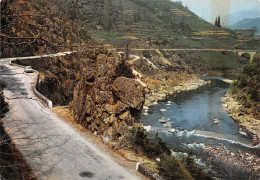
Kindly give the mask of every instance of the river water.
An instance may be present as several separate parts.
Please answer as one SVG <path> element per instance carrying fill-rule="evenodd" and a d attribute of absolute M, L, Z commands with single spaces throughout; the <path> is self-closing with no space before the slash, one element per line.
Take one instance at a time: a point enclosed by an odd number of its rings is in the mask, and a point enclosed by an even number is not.
<path fill-rule="evenodd" d="M 152 136 L 157 134 L 166 141 L 167 144 L 171 146 L 174 151 L 172 154 L 184 156 L 191 151 L 194 155 L 194 157 L 198 163 L 205 166 L 216 177 L 224 179 L 240 179 L 259 178 L 251 174 L 253 172 L 243 164 L 243 159 L 245 155 L 248 159 L 259 158 L 259 151 L 252 147 L 252 141 L 248 132 L 244 130 L 237 124 L 234 121 L 222 107 L 221 96 L 223 98 L 229 87 L 229 84 L 223 81 L 223 78 L 219 77 L 208 77 L 203 77 L 204 80 L 211 80 L 212 84 L 203 86 L 195 90 L 183 92 L 180 93 L 176 96 L 170 96 L 156 105 L 150 106 L 148 110 L 148 115 L 142 115 L 140 119 L 144 126 L 151 126 L 151 131 L 148 133 Z M 164 127 L 165 123 L 160 123 L 159 120 L 164 117 L 168 118 L 169 122 L 173 123 L 171 127 Z M 219 123 L 215 124 L 213 119 L 218 119 Z M 170 129 L 176 129 L 174 133 L 169 132 Z M 239 166 L 233 166 L 236 162 Z M 230 155 L 230 159 L 226 157 Z M 249 161 L 257 164 L 257 162 Z"/>

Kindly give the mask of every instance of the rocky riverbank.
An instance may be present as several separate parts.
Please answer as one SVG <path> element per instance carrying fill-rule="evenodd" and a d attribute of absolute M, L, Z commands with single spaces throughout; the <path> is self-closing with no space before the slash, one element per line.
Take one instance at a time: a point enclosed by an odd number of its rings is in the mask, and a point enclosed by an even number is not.
<path fill-rule="evenodd" d="M 145 101 L 145 106 L 148 107 L 148 106 L 157 104 L 157 100 L 158 101 L 165 99 L 168 95 L 171 95 L 179 93 L 183 91 L 187 91 L 196 89 L 199 87 L 207 84 L 207 82 L 203 80 L 196 76 L 192 76 L 191 78 L 185 79 L 176 85 L 172 85 L 171 83 L 167 83 L 163 84 L 158 88 L 154 89 L 151 89 L 149 93 L 146 94 Z"/>
<path fill-rule="evenodd" d="M 208 153 L 210 158 L 207 159 L 207 162 L 212 162 L 210 163 L 216 164 L 216 166 L 221 174 L 227 176 L 231 179 L 237 179 L 235 178 L 240 177 L 243 179 L 249 176 L 251 176 L 252 179 L 260 177 L 260 169 L 259 162 L 260 164 L 260 159 L 258 158 L 259 154 L 250 153 L 248 152 L 244 152 L 240 150 L 231 150 L 222 145 L 214 146 L 207 145 L 207 148 L 203 152 Z"/>
<path fill-rule="evenodd" d="M 245 107 L 235 100 L 230 93 L 229 91 L 222 100 L 223 104 L 223 108 L 228 111 L 230 116 L 243 128 L 248 130 L 251 134 L 249 134 L 253 139 L 253 144 L 256 145 L 260 143 L 260 138 L 259 140 L 260 134 L 260 121 L 259 119 L 255 119 L 253 115 L 250 113 L 250 109 L 245 108 Z"/>

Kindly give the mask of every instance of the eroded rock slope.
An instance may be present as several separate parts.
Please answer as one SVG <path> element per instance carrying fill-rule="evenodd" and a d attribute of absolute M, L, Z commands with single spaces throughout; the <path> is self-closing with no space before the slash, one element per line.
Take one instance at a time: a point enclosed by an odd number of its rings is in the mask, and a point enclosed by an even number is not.
<path fill-rule="evenodd" d="M 53 57 L 35 60 L 27 60 L 18 63 L 25 65 L 31 65 L 34 69 L 38 69 L 41 73 L 41 79 L 38 85 L 38 90 L 54 101 L 54 105 L 68 105 L 71 110 L 76 121 L 84 126 L 88 129 L 97 134 L 102 135 L 111 139 L 117 139 L 124 136 L 128 131 L 128 127 L 132 125 L 137 117 L 140 113 L 145 100 L 145 91 L 142 85 L 134 79 L 130 69 L 126 67 L 124 61 L 120 59 L 116 59 L 112 54 L 105 49 L 100 47 L 88 49 L 80 53 L 75 53 L 61 57 Z"/>

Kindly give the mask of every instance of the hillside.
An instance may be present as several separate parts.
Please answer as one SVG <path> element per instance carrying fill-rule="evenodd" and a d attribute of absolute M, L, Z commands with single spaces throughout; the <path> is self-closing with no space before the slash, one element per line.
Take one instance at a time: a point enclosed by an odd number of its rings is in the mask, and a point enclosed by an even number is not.
<path fill-rule="evenodd" d="M 248 127 L 248 129 L 255 133 L 256 134 L 260 135 L 259 123 L 260 117 L 260 62 L 260 54 L 258 53 L 254 58 L 252 64 L 251 64 L 244 66 L 243 70 L 241 74 L 238 78 L 236 82 L 230 87 L 230 91 L 229 92 L 231 97 L 233 97 L 237 103 L 233 103 L 233 105 L 229 107 L 229 111 L 230 111 L 232 116 L 242 125 Z"/>
<path fill-rule="evenodd" d="M 95 1 L 89 0 L 79 0 L 75 1 L 61 0 L 65 2 L 63 6 L 63 11 L 69 15 L 67 17 L 82 25 L 85 29 L 89 30 L 98 41 L 105 44 L 109 44 L 113 46 L 122 47 L 126 41 L 124 37 L 129 36 L 134 37 L 134 47 L 145 48 L 146 39 L 150 38 L 153 47 L 192 47 L 199 48 L 203 47 L 222 48 L 228 48 L 235 44 L 236 42 L 232 33 L 228 30 L 218 28 L 200 18 L 188 9 L 184 7 L 179 3 L 173 2 L 169 0 L 102 0 Z"/>
<path fill-rule="evenodd" d="M 6 57 L 27 56 L 52 53 L 60 51 L 67 51 L 78 48 L 86 44 L 91 45 L 95 44 L 91 37 L 78 25 L 62 16 L 59 9 L 52 1 L 44 0 L 36 0 L 32 1 L 24 0 L 6 0 L 1 2 L 1 31 L 0 35 L 1 39 L 1 57 Z"/>
<path fill-rule="evenodd" d="M 126 126 L 125 128 L 133 124 L 135 116 L 141 111 L 144 100 L 144 90 L 140 83 L 134 80 L 131 73 L 124 64 L 113 56 L 113 54 L 103 47 L 98 47 L 94 40 L 77 24 L 67 19 L 55 2 L 48 0 L 37 0 L 33 1 L 27 0 L 7 0 L 1 2 L 2 14 L 1 45 L 1 56 L 6 57 L 27 56 L 39 54 L 57 53 L 57 52 L 77 50 L 84 50 L 79 53 L 77 52 L 65 57 L 52 57 L 29 61 L 29 65 L 41 72 L 41 80 L 37 87 L 39 91 L 52 100 L 54 105 L 71 105 L 71 109 L 76 121 L 92 131 L 98 131 L 100 135 L 110 129 Z M 113 134 L 109 134 L 111 139 L 120 137 L 115 135 L 120 130 L 113 130 Z M 18 60 L 17 63 L 25 63 Z M 129 94 L 129 90 L 135 95 Z M 101 126 L 105 123 L 106 127 Z M 127 84 L 128 89 L 124 86 Z M 106 122 L 102 121 L 106 118 Z"/>
<path fill-rule="evenodd" d="M 255 35 L 256 35 L 260 34 L 260 17 L 258 18 L 248 19 L 244 19 L 230 26 L 231 29 L 250 29 L 254 27 L 258 28 L 257 29 L 257 32 L 256 30 Z"/>

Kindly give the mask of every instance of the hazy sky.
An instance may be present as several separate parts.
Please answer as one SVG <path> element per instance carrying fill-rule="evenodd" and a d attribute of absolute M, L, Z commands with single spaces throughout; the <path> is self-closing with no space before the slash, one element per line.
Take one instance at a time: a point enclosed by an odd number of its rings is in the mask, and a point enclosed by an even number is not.
<path fill-rule="evenodd" d="M 190 10 L 191 10 L 199 16 L 210 22 L 214 22 L 217 15 L 225 16 L 235 12 L 241 11 L 248 10 L 260 11 L 260 0 L 172 0 L 175 1 L 182 1 L 183 5 L 187 5 Z"/>

